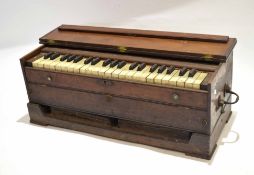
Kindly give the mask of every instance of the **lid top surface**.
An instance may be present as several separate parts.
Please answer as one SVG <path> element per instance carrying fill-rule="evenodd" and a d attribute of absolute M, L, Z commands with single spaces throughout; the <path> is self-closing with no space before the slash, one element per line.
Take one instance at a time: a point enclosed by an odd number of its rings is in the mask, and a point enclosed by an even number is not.
<path fill-rule="evenodd" d="M 226 59 L 233 49 L 236 43 L 236 39 L 225 36 L 214 35 L 192 34 L 186 33 L 168 32 L 154 31 L 131 29 L 106 28 L 104 27 L 76 26 L 68 25 L 62 25 L 56 29 L 51 32 L 40 38 L 40 42 L 47 45 L 65 45 L 69 46 L 77 44 L 80 45 L 84 45 L 92 47 L 94 46 L 99 47 L 103 50 L 103 47 L 112 47 L 117 49 L 121 52 L 129 50 L 153 52 L 162 52 L 170 54 L 188 55 L 200 57 L 205 59 L 208 58 L 217 59 L 221 61 L 226 60 Z"/>

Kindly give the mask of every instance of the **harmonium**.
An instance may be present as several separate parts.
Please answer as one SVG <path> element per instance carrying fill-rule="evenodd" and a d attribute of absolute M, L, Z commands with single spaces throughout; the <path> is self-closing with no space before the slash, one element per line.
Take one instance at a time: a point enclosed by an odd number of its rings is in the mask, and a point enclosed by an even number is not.
<path fill-rule="evenodd" d="M 62 25 L 39 39 L 41 46 L 26 55 L 20 59 L 29 100 L 28 107 L 30 122 L 41 125 L 49 125 L 88 133 L 145 145 L 182 152 L 188 155 L 207 159 L 211 159 L 223 128 L 231 116 L 231 104 L 238 102 L 239 96 L 231 90 L 232 86 L 233 49 L 237 40 L 227 36 L 183 33 L 159 31 L 68 25 Z"/>

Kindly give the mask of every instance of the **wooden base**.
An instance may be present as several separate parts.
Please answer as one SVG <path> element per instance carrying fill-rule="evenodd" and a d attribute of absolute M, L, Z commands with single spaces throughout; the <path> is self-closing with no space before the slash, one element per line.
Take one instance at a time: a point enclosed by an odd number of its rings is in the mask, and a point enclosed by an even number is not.
<path fill-rule="evenodd" d="M 33 103 L 28 103 L 28 107 L 30 118 L 30 122 L 41 125 L 50 125 L 73 130 L 90 133 L 102 136 L 146 145 L 183 152 L 188 155 L 205 159 L 211 159 L 216 147 L 216 143 L 224 126 L 230 117 L 231 111 L 225 109 L 225 113 L 221 115 L 211 135 L 200 134 L 172 128 L 168 128 L 150 125 L 143 123 L 112 118 L 104 116 L 101 116 L 74 111 L 45 106 Z"/>

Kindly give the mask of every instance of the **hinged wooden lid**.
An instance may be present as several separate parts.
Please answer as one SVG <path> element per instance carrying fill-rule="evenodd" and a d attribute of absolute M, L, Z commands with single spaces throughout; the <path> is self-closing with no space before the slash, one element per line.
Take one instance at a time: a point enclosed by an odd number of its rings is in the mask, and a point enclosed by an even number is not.
<path fill-rule="evenodd" d="M 49 46 L 67 47 L 72 48 L 85 49 L 108 52 L 116 52 L 126 54 L 130 54 L 152 56 L 157 56 L 159 57 L 181 59 L 210 61 L 221 62 L 225 61 L 233 49 L 236 43 L 236 39 L 227 36 L 211 35 L 195 34 L 171 32 L 128 29 L 97 27 L 85 26 L 62 25 L 41 38 L 40 39 L 40 43 Z"/>

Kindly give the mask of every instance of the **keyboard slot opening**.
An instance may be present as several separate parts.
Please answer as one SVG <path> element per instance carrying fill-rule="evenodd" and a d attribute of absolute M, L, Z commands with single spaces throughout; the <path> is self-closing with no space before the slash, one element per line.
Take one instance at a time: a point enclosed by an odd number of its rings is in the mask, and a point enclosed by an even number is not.
<path fill-rule="evenodd" d="M 118 127 L 118 119 L 116 118 L 110 118 L 110 122 L 112 127 Z"/>

